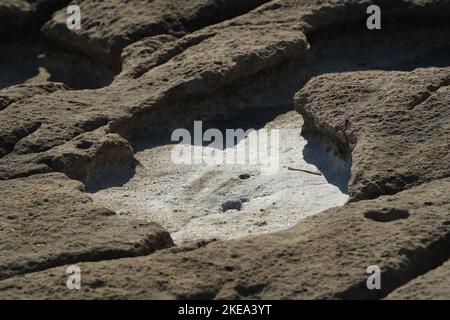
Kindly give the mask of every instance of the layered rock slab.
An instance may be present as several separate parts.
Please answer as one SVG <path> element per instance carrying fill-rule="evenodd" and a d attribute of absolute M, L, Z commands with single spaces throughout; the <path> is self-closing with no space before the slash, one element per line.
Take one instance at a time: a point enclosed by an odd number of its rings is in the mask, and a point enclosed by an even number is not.
<path fill-rule="evenodd" d="M 0 113 L 0 118 L 5 125 L 0 129 L 0 158 L 0 179 L 9 179 L 36 173 L 52 171 L 56 169 L 37 159 L 36 154 L 46 152 L 83 134 L 111 124 L 110 130 L 127 138 L 133 134 L 133 126 L 142 127 L 146 124 L 136 124 L 136 119 L 141 119 L 156 109 L 162 110 L 158 117 L 163 117 L 165 109 L 172 105 L 188 105 L 185 100 L 207 95 L 219 89 L 238 81 L 251 80 L 259 72 L 273 68 L 284 62 L 304 56 L 308 46 L 302 30 L 312 31 L 327 25 L 361 18 L 366 12 L 362 10 L 364 2 L 347 2 L 343 5 L 334 3 L 282 1 L 267 4 L 248 14 L 196 32 L 177 41 L 175 36 L 158 36 L 144 39 L 125 52 L 124 60 L 126 69 L 111 86 L 102 89 L 55 93 L 46 97 L 34 96 L 12 104 Z M 327 17 L 321 25 L 311 24 L 308 19 L 323 15 Z M 198 116 L 218 113 L 214 110 L 196 110 Z M 195 113 L 180 109 L 180 115 Z M 434 1 L 423 8 L 435 7 Z M 431 14 L 425 9 L 424 16 Z M 392 6 L 393 13 L 397 7 Z"/>
<path fill-rule="evenodd" d="M 67 13 L 63 9 L 54 15 L 53 19 L 44 26 L 43 31 L 51 38 L 63 44 L 82 51 L 92 57 L 107 63 L 116 69 L 120 71 L 120 53 L 124 47 L 145 37 L 154 36 L 162 34 L 172 34 L 181 36 L 205 26 L 219 22 L 247 12 L 268 0 L 255 0 L 235 2 L 216 0 L 212 1 L 202 0 L 189 1 L 179 0 L 142 0 L 134 1 L 131 6 L 130 3 L 116 0 L 103 1 L 89 0 L 77 1 L 83 14 L 83 29 L 78 31 L 71 31 L 67 29 L 66 24 Z"/>
<path fill-rule="evenodd" d="M 337 150 L 352 152 L 352 175 L 349 184 L 349 192 L 352 200 L 372 198 L 385 194 L 392 194 L 423 182 L 450 176 L 450 155 L 448 151 L 450 144 L 450 72 L 449 68 L 417 69 L 412 72 L 383 72 L 379 71 L 326 74 L 313 79 L 295 96 L 295 106 L 305 119 L 304 133 L 315 133 L 329 138 L 334 141 Z"/>
<path fill-rule="evenodd" d="M 81 183 L 69 179 L 63 174 L 55 173 L 51 174 L 35 175 L 31 177 L 0 182 L 0 239 L 0 279 L 8 278 L 15 275 L 80 261 L 90 261 L 110 259 L 131 256 L 145 255 L 159 249 L 169 247 L 173 244 L 169 234 L 157 224 L 134 220 L 128 220 L 117 217 L 115 213 L 103 208 L 93 205 L 89 196 L 83 192 Z"/>
<path fill-rule="evenodd" d="M 47 158 L 54 148 L 86 133 L 104 127 L 108 129 L 104 132 L 116 132 L 127 138 L 133 134 L 133 128 L 139 120 L 146 119 L 146 123 L 139 124 L 144 128 L 151 121 L 144 116 L 156 109 L 163 110 L 171 104 L 180 104 L 187 99 L 208 94 L 236 81 L 251 77 L 259 72 L 304 54 L 306 47 L 305 37 L 301 32 L 289 30 L 277 29 L 268 34 L 266 29 L 260 28 L 250 31 L 237 26 L 219 32 L 201 31 L 199 35 L 208 34 L 208 39 L 188 48 L 172 60 L 148 71 L 136 79 L 132 80 L 119 81 L 108 87 L 98 90 L 56 92 L 47 96 L 42 95 L 30 97 L 11 104 L 0 113 L 0 118 L 5 120 L 5 124 L 0 130 L 0 147 L 4 150 L 0 162 L 0 179 L 8 179 L 27 175 L 36 171 L 34 164 L 44 165 L 41 155 Z M 55 169 L 51 166 L 41 169 L 50 171 Z M 203 110 L 197 110 L 197 115 L 201 116 Z M 180 110 L 181 115 L 186 115 L 186 110 Z M 155 117 L 154 122 L 162 122 Z"/>
<path fill-rule="evenodd" d="M 76 292 L 66 289 L 65 267 L 57 268 L 17 277 L 0 282 L 0 297 L 5 298 L 116 298 L 139 299 L 183 298 L 261 298 L 266 299 L 379 298 L 413 278 L 437 266 L 448 258 L 450 231 L 448 215 L 450 203 L 447 192 L 450 185 L 450 179 L 443 179 L 428 183 L 394 195 L 349 204 L 343 207 L 330 209 L 318 215 L 307 218 L 290 230 L 262 236 L 243 238 L 238 240 L 213 242 L 194 250 L 178 248 L 161 251 L 147 257 L 129 258 L 111 261 L 78 264 L 82 271 L 83 288 Z M 381 268 L 382 290 L 368 290 L 366 286 L 367 275 L 366 270 L 369 265 L 377 265 Z"/>
<path fill-rule="evenodd" d="M 67 88 L 64 84 L 52 82 L 47 83 L 18 85 L 0 90 L 0 111 L 7 108 L 10 105 L 21 100 L 37 95 L 55 92 L 59 90 L 66 90 Z"/>

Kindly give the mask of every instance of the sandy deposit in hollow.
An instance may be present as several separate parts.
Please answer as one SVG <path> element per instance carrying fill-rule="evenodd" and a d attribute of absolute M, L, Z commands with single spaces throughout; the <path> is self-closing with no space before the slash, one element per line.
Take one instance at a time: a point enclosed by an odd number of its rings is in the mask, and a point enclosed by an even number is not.
<path fill-rule="evenodd" d="M 216 238 L 229 239 L 286 229 L 295 225 L 298 220 L 332 207 L 343 205 L 349 197 L 337 187 L 329 183 L 323 175 L 317 175 L 291 169 L 304 169 L 317 172 L 317 168 L 303 160 L 303 150 L 307 142 L 301 135 L 302 117 L 292 111 L 278 117 L 265 125 L 265 129 L 280 128 L 280 165 L 278 173 L 270 175 L 265 174 L 258 166 L 196 165 L 174 165 L 171 160 L 171 151 L 175 145 L 164 145 L 138 152 L 136 156 L 140 163 L 133 178 L 122 186 L 105 189 L 92 194 L 94 201 L 115 211 L 121 215 L 158 222 L 168 230 L 174 240 L 179 243 L 188 240 Z M 332 158 L 335 174 L 345 177 L 349 164 L 324 151 L 323 158 Z M 220 205 L 229 200 L 242 200 L 242 209 L 223 212 Z"/>

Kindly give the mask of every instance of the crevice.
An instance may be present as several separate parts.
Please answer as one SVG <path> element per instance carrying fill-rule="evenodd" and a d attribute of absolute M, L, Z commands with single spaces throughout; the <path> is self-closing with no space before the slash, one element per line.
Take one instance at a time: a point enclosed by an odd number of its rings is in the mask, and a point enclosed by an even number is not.
<path fill-rule="evenodd" d="M 0 40 L 16 41 L 28 36 L 36 35 L 44 24 L 51 18 L 54 13 L 69 4 L 71 0 L 47 0 L 43 1 L 37 0 L 21 0 L 21 3 L 16 7 L 14 6 L 10 7 L 6 2 L 6 6 L 0 8 L 0 20 L 6 28 L 2 27 L 0 31 Z"/>
<path fill-rule="evenodd" d="M 54 0 L 50 1 L 30 0 L 26 1 L 32 4 L 37 21 L 37 26 L 36 30 L 39 30 L 45 23 L 51 19 L 53 14 L 63 8 L 67 6 L 72 0 Z"/>
<path fill-rule="evenodd" d="M 414 101 L 413 101 L 406 107 L 410 110 L 413 110 L 427 101 L 436 93 L 441 89 L 445 87 L 450 86 L 450 78 L 446 78 L 441 81 L 441 83 L 436 86 L 430 87 L 429 91 L 425 92 L 418 96 L 414 97 Z"/>
<path fill-rule="evenodd" d="M 217 241 L 219 241 L 215 238 L 210 239 L 202 240 L 181 243 L 180 245 L 168 249 L 171 253 L 176 254 L 194 251 L 204 247 L 208 245 Z"/>
<path fill-rule="evenodd" d="M 14 139 L 10 139 L 4 138 L 5 142 L 1 144 L 0 151 L 0 159 L 11 153 L 14 149 L 17 144 L 18 143 L 35 132 L 41 127 L 42 123 L 43 122 L 36 122 L 28 124 L 26 127 L 18 128 L 20 129 L 16 129 L 9 135 L 14 136 Z"/>
<path fill-rule="evenodd" d="M 408 210 L 404 210 L 395 208 L 385 208 L 381 210 L 370 210 L 364 213 L 365 218 L 373 220 L 373 221 L 386 223 L 409 218 L 410 214 L 409 214 Z"/>
<path fill-rule="evenodd" d="M 155 235 L 151 235 L 140 243 L 136 243 L 135 249 L 112 249 L 97 251 L 94 248 L 92 251 L 82 252 L 67 252 L 56 254 L 44 261 L 27 261 L 20 263 L 12 263 L 8 265 L 4 265 L 0 266 L 0 281 L 17 276 L 46 270 L 49 269 L 66 265 L 87 262 L 95 262 L 128 258 L 150 255 L 156 251 L 170 248 L 174 245 L 170 235 L 165 231 Z"/>
<path fill-rule="evenodd" d="M 382 270 L 380 277 L 382 282 L 380 290 L 368 290 L 366 284 L 366 279 L 350 287 L 346 290 L 335 295 L 339 299 L 351 299 L 355 300 L 382 299 L 398 288 L 404 285 L 418 277 L 425 274 L 438 267 L 450 259 L 450 233 L 449 231 L 435 241 L 431 243 L 426 247 L 419 246 L 413 250 L 407 250 L 399 249 L 398 255 L 405 257 L 406 261 L 400 265 Z"/>
<path fill-rule="evenodd" d="M 203 34 L 199 36 L 188 37 L 168 44 L 166 48 L 161 52 L 156 52 L 156 57 L 151 57 L 151 63 L 142 63 L 146 65 L 143 67 L 139 66 L 139 69 L 134 72 L 132 76 L 133 79 L 137 79 L 152 69 L 156 67 L 164 64 L 168 62 L 175 57 L 181 54 L 188 49 L 192 47 L 200 44 L 206 40 L 211 38 L 215 36 L 215 33 L 209 33 L 207 34 Z"/>

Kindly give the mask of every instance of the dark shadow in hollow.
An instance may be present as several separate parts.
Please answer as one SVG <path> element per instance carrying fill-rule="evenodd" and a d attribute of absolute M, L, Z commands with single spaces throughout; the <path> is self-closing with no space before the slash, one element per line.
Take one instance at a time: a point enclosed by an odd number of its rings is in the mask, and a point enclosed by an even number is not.
<path fill-rule="evenodd" d="M 38 58 L 37 54 L 28 54 L 24 52 L 18 47 L 17 50 L 15 44 L 13 45 L 9 42 L 2 41 L 0 44 L 1 49 L 0 52 L 0 90 L 7 87 L 21 84 L 30 79 L 34 78 L 39 75 Z"/>
<path fill-rule="evenodd" d="M 305 161 L 315 165 L 324 176 L 329 183 L 339 188 L 342 193 L 348 194 L 348 181 L 350 181 L 352 161 L 351 154 L 346 154 L 338 151 L 331 146 L 329 141 L 325 138 L 312 133 L 303 134 L 303 135 L 307 141 L 307 143 L 303 151 L 303 156 Z"/>
<path fill-rule="evenodd" d="M 417 56 L 410 60 L 404 61 L 406 62 L 401 63 L 397 66 L 399 70 L 406 71 L 414 70 L 416 68 L 425 68 L 431 66 L 441 68 L 450 66 L 450 44 L 448 45 L 434 48 L 427 52 L 421 55 Z"/>
<path fill-rule="evenodd" d="M 32 35 L 28 37 L 14 41 L 4 41 L 0 42 L 0 46 L 2 49 L 0 53 L 0 89 L 25 83 L 41 83 L 46 81 L 55 82 L 61 82 L 75 90 L 100 88 L 109 85 L 113 80 L 115 73 L 109 68 L 97 62 L 82 54 L 68 52 L 48 46 L 43 38 L 38 35 Z"/>
<path fill-rule="evenodd" d="M 94 176 L 90 176 L 86 179 L 85 183 L 85 191 L 89 193 L 94 193 L 106 189 L 114 187 L 118 187 L 123 185 L 127 183 L 130 179 L 134 177 L 136 170 L 137 163 L 128 163 L 119 167 L 111 168 L 108 170 L 104 170 L 101 172 L 96 172 Z"/>
<path fill-rule="evenodd" d="M 180 128 L 186 129 L 189 132 L 192 139 L 192 145 L 196 145 L 194 142 L 194 121 L 202 121 L 202 136 L 207 129 L 218 129 L 224 138 L 224 149 L 225 145 L 226 129 L 232 129 L 236 130 L 241 129 L 244 131 L 251 130 L 258 130 L 262 128 L 268 123 L 272 121 L 279 115 L 292 110 L 292 104 L 287 105 L 272 106 L 258 106 L 258 111 L 255 115 L 255 111 L 250 109 L 244 109 L 239 112 L 239 115 L 235 115 L 221 119 L 203 120 L 199 118 L 183 125 L 180 124 Z M 137 152 L 147 149 L 163 145 L 172 144 L 177 144 L 179 141 L 172 141 L 171 138 L 172 132 L 175 127 L 170 127 L 170 129 L 151 133 L 145 139 L 141 139 L 133 144 L 134 151 Z M 203 141 L 202 139 L 201 146 L 205 147 L 210 145 L 213 141 Z M 239 143 L 241 139 L 235 139 L 233 142 L 233 146 L 235 146 Z"/>

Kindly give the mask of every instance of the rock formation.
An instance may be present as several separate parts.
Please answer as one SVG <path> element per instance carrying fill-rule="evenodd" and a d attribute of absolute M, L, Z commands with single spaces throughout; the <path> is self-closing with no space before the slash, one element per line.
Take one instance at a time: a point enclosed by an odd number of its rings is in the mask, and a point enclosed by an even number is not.
<path fill-rule="evenodd" d="M 367 31 L 365 21 L 370 0 L 250 0 L 246 1 L 202 0 L 77 1 L 83 12 L 82 29 L 70 31 L 65 24 L 67 0 L 0 0 L 0 39 L 14 68 L 0 65 L 0 70 L 22 70 L 0 80 L 0 299 L 56 298 L 148 299 L 177 298 L 371 299 L 450 298 L 448 279 L 450 251 L 450 22 L 450 0 L 421 0 L 377 1 L 383 12 L 383 30 Z M 190 125 L 195 120 L 221 121 L 246 117 L 253 125 L 267 108 L 276 116 L 295 109 L 303 116 L 302 134 L 308 141 L 303 157 L 313 159 L 319 142 L 351 168 L 349 184 L 335 181 L 326 164 L 313 162 L 329 182 L 349 191 L 349 201 L 345 205 L 329 209 L 306 218 L 286 230 L 228 240 L 198 239 L 175 246 L 169 233 L 157 223 L 125 217 L 94 202 L 89 192 L 126 182 L 139 164 L 135 156 L 136 149 L 158 147 L 174 128 Z M 68 290 L 66 268 L 75 263 L 83 272 L 82 290 Z M 366 268 L 372 264 L 381 267 L 382 290 L 368 290 Z M 42 46 L 24 65 L 13 56 L 20 49 L 32 43 Z"/>

